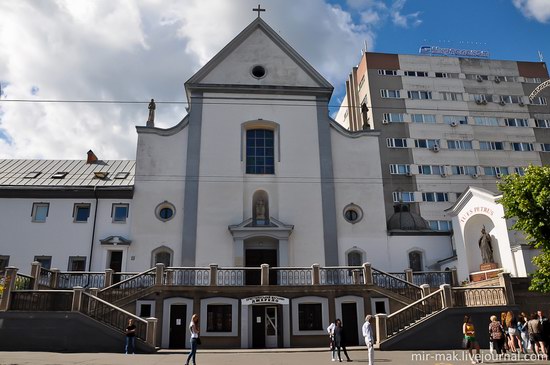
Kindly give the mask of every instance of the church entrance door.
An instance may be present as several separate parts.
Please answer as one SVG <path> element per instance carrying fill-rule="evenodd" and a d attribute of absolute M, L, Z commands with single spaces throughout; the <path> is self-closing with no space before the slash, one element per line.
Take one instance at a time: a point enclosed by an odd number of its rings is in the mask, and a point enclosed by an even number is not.
<path fill-rule="evenodd" d="M 186 313 L 187 305 L 170 305 L 170 321 L 169 348 L 172 349 L 182 349 L 186 348 L 186 338 L 187 328 Z"/>
<path fill-rule="evenodd" d="M 277 249 L 246 249 L 245 256 L 245 266 L 248 267 L 260 268 L 262 264 L 267 264 L 271 267 L 277 267 Z M 246 285 L 261 285 L 261 274 L 260 270 L 254 270 L 246 273 Z M 271 270 L 269 280 L 271 285 L 277 284 L 277 277 L 275 271 Z"/>
<path fill-rule="evenodd" d="M 253 322 L 252 329 L 252 348 L 278 348 L 279 328 L 278 307 L 274 305 L 267 306 L 257 305 L 252 307 L 252 317 Z"/>

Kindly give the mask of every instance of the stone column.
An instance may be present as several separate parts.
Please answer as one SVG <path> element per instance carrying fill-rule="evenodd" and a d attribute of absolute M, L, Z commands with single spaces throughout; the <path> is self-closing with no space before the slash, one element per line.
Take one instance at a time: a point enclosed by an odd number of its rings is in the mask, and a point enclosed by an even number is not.
<path fill-rule="evenodd" d="M 166 280 L 165 285 L 169 286 L 173 285 L 174 281 L 174 270 L 172 269 L 167 269 L 166 272 Z"/>
<path fill-rule="evenodd" d="M 52 274 L 51 275 L 49 284 L 50 288 L 57 289 L 58 287 L 58 282 L 60 270 L 56 268 L 54 268 L 50 270 Z"/>
<path fill-rule="evenodd" d="M 379 344 L 386 339 L 387 339 L 387 315 L 385 314 L 377 314 L 375 315 L 376 323 L 376 343 Z"/>
<path fill-rule="evenodd" d="M 210 286 L 217 286 L 218 284 L 217 277 L 218 279 L 218 265 L 213 263 L 209 265 L 210 267 L 210 274 L 209 272 L 210 278 Z"/>
<path fill-rule="evenodd" d="M 108 287 L 112 285 L 113 283 L 113 276 L 114 270 L 110 269 L 106 269 L 105 272 L 105 274 L 104 287 Z"/>
<path fill-rule="evenodd" d="M 18 268 L 10 266 L 6 268 L 4 286 L 2 297 L 0 299 L 0 311 L 7 311 L 9 308 L 11 298 L 11 294 L 15 287 L 16 279 Z"/>
<path fill-rule="evenodd" d="M 505 293 L 506 306 L 507 305 L 515 305 L 515 299 L 512 286 L 510 273 L 503 273 L 498 273 L 500 286 L 504 287 Z"/>
<path fill-rule="evenodd" d="M 361 274 L 362 270 L 357 269 L 353 269 L 352 274 L 353 280 L 353 284 L 361 284 Z"/>
<path fill-rule="evenodd" d="M 409 268 L 408 268 L 403 271 L 405 271 L 406 281 L 412 284 L 413 282 L 413 270 Z"/>
<path fill-rule="evenodd" d="M 319 285 L 320 283 L 320 265 L 317 263 L 316 263 L 312 265 L 312 285 Z"/>
<path fill-rule="evenodd" d="M 452 289 L 450 285 L 448 284 L 444 284 L 440 285 L 440 289 L 442 289 L 441 295 L 442 305 L 443 308 L 452 308 L 453 306 L 452 293 Z"/>
<path fill-rule="evenodd" d="M 451 278 L 452 276 L 451 285 L 454 287 L 458 287 L 459 285 L 457 270 L 456 268 L 452 268 L 451 271 Z"/>
<path fill-rule="evenodd" d="M 72 309 L 70 309 L 74 312 L 79 312 L 81 307 L 82 297 L 84 289 L 80 286 L 77 286 L 73 288 L 74 291 L 72 305 Z"/>
<path fill-rule="evenodd" d="M 161 286 L 164 282 L 164 271 L 165 265 L 162 263 L 157 263 L 155 267 L 155 285 Z"/>
<path fill-rule="evenodd" d="M 31 265 L 31 275 L 33 279 L 32 280 L 32 290 L 38 290 L 39 288 L 39 282 L 41 267 L 41 263 L 36 261 L 34 261 Z"/>
<path fill-rule="evenodd" d="M 368 285 L 373 285 L 373 281 L 372 270 L 371 264 L 367 262 L 363 264 L 363 268 L 365 284 Z"/>
<path fill-rule="evenodd" d="M 269 281 L 269 264 L 261 264 L 261 285 L 263 286 L 267 286 L 270 284 Z"/>
<path fill-rule="evenodd" d="M 153 347 L 156 347 L 156 330 L 158 319 L 153 317 L 148 317 L 150 318 L 146 318 L 147 323 L 146 338 L 146 343 Z"/>

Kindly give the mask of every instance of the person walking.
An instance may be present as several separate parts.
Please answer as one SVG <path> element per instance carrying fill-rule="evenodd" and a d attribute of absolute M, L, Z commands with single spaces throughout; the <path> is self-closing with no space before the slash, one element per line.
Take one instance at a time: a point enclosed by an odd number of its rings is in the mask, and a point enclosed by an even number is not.
<path fill-rule="evenodd" d="M 197 347 L 200 343 L 199 315 L 193 313 L 189 328 L 191 336 L 190 342 L 191 346 L 191 350 L 187 358 L 186 365 L 189 365 L 189 362 L 192 358 L 193 365 L 196 365 L 195 357 L 196 358 Z"/>
<path fill-rule="evenodd" d="M 546 349 L 542 334 L 543 329 L 537 313 L 533 313 L 530 318 L 528 322 L 528 330 L 529 338 L 534 353 L 543 356 L 547 354 Z"/>
<path fill-rule="evenodd" d="M 336 319 L 335 323 L 334 334 L 334 345 L 336 348 L 339 362 L 342 362 L 341 355 L 341 350 L 342 348 L 345 356 L 346 356 L 347 362 L 351 362 L 352 361 L 349 356 L 346 349 L 345 338 L 345 334 L 343 329 L 342 324 L 340 319 Z"/>
<path fill-rule="evenodd" d="M 528 338 L 527 323 L 529 319 L 526 313 L 522 311 L 518 320 L 517 328 L 520 333 L 521 341 L 522 339 L 522 344 L 524 351 L 525 354 L 527 354 L 530 347 L 530 343 Z"/>
<path fill-rule="evenodd" d="M 331 361 L 336 361 L 336 350 L 334 340 L 334 335 L 335 323 L 333 322 L 327 327 L 327 331 L 329 336 L 329 348 L 331 352 Z"/>
<path fill-rule="evenodd" d="M 135 354 L 135 342 L 136 326 L 134 323 L 134 319 L 130 318 L 129 320 L 128 318 L 128 325 L 126 328 L 125 350 L 125 354 L 129 354 L 130 353 Z"/>
<path fill-rule="evenodd" d="M 472 365 L 480 362 L 480 348 L 475 336 L 475 328 L 473 324 L 469 315 L 465 315 L 464 318 L 463 329 L 464 341 L 464 345 L 463 347 L 469 351 Z M 475 359 L 472 351 L 475 347 L 476 352 Z"/>
<path fill-rule="evenodd" d="M 374 337 L 371 323 L 370 323 L 372 319 L 372 315 L 368 315 L 365 317 L 365 321 L 362 327 L 362 332 L 368 352 L 368 361 L 369 365 L 374 365 Z"/>
<path fill-rule="evenodd" d="M 501 324 L 497 319 L 496 315 L 492 315 L 490 318 L 491 321 L 489 325 L 489 330 L 490 340 L 493 344 L 493 349 L 496 351 L 497 355 L 501 355 L 503 346 L 505 341 L 504 330 Z"/>
<path fill-rule="evenodd" d="M 512 311 L 508 311 L 506 317 L 506 325 L 508 330 L 509 340 L 509 345 L 510 351 L 515 352 L 521 353 L 525 351 L 522 344 L 521 337 L 520 333 L 517 328 L 517 320 Z M 519 349 L 516 348 L 516 342 L 518 345 Z"/>

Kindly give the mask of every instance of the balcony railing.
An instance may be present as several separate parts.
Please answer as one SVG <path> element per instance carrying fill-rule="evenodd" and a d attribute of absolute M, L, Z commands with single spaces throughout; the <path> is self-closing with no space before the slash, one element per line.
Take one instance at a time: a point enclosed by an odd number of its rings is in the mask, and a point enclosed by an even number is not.
<path fill-rule="evenodd" d="M 490 306 L 507 305 L 507 300 L 506 293 L 504 287 L 493 287 L 467 288 L 458 287 L 453 289 L 453 304 L 457 307 L 469 307 Z"/>
<path fill-rule="evenodd" d="M 9 309 L 13 311 L 71 311 L 71 307 L 73 298 L 73 291 L 51 290 L 31 291 L 33 290 L 18 290 L 11 293 L 12 297 L 11 298 Z"/>

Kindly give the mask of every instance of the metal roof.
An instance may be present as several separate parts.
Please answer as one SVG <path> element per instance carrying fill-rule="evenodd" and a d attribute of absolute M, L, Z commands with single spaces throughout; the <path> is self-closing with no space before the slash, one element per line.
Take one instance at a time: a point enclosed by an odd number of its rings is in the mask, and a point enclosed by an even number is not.
<path fill-rule="evenodd" d="M 84 160 L 4 160 L 0 159 L 0 188 L 5 187 L 61 187 L 65 186 L 80 187 L 98 186 L 115 187 L 119 186 L 124 187 L 133 186 L 135 178 L 135 160 L 99 160 L 93 163 L 88 163 Z M 114 177 L 118 174 L 123 172 L 128 173 L 126 177 L 122 179 Z M 62 172 L 67 173 L 61 178 L 53 178 L 54 174 Z"/>

